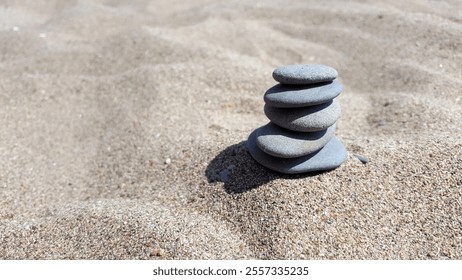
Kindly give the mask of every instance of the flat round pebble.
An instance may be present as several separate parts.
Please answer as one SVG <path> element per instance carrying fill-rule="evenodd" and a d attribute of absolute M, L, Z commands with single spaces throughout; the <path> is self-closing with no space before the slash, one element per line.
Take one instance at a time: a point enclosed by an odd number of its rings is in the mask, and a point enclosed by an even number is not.
<path fill-rule="evenodd" d="M 336 79 L 331 82 L 321 83 L 309 85 L 297 86 L 291 86 L 280 84 L 274 86 L 267 90 L 264 96 L 265 103 L 272 107 L 287 108 L 293 108 L 317 105 L 324 103 L 335 98 L 342 92 L 343 88 L 342 84 Z"/>
<path fill-rule="evenodd" d="M 341 112 L 339 103 L 335 100 L 333 100 L 319 105 L 297 108 L 278 108 L 265 105 L 264 107 L 264 111 L 267 117 L 275 124 L 290 130 L 302 132 L 310 132 L 323 130 L 331 126 L 339 119 Z"/>
<path fill-rule="evenodd" d="M 273 78 L 277 81 L 283 84 L 298 85 L 312 84 L 316 83 L 332 81 L 337 77 L 338 73 L 334 68 L 325 65 L 315 64 L 299 64 L 295 65 L 290 65 L 277 68 L 273 71 Z"/>
<path fill-rule="evenodd" d="M 257 146 L 256 139 L 257 136 L 255 132 L 251 133 L 247 142 L 247 146 L 250 153 L 255 160 L 262 165 L 270 169 L 281 173 L 292 174 L 330 170 L 335 169 L 348 159 L 348 153 L 343 145 L 335 136 L 321 149 L 311 154 L 296 158 L 278 158 L 265 153 Z"/>
<path fill-rule="evenodd" d="M 291 158 L 305 156 L 318 150 L 325 146 L 334 135 L 336 126 L 335 124 L 324 130 L 315 132 L 295 132 L 284 129 L 272 123 L 269 123 L 255 130 L 256 138 L 256 143 L 261 150 L 270 155 L 282 158 Z"/>
<path fill-rule="evenodd" d="M 355 156 L 361 163 L 365 164 L 369 162 L 369 159 L 364 156 L 354 153 L 353 156 Z"/>

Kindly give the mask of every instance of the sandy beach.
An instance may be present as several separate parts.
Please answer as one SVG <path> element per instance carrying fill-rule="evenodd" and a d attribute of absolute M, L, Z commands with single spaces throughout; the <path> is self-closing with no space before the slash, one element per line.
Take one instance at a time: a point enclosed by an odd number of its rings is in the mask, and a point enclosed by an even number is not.
<path fill-rule="evenodd" d="M 185 1 L 169 0 L 95 0 L 55 1 L 0 1 L 0 259 L 462 259 L 462 2 L 457 0 L 363 1 L 201 0 Z M 248 153 L 245 140 L 254 129 L 268 122 L 263 110 L 263 93 L 276 83 L 270 74 L 276 67 L 299 63 L 316 63 L 334 66 L 345 89 L 338 98 L 342 112 L 336 132 L 348 151 L 349 159 L 334 171 L 305 175 L 282 175 L 262 167 Z M 364 165 L 353 154 L 365 156 L 370 161 Z"/>

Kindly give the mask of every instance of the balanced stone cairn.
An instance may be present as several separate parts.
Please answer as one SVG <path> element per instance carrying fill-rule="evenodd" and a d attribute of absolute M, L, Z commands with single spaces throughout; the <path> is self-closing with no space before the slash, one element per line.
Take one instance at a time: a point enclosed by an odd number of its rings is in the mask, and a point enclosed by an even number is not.
<path fill-rule="evenodd" d="M 329 170 L 337 168 L 347 159 L 348 155 L 344 146 L 335 136 L 336 123 L 340 116 L 340 105 L 334 98 L 340 94 L 343 88 L 341 83 L 337 79 L 337 70 L 324 65 L 308 64 L 310 65 L 291 65 L 274 69 L 273 78 L 280 83 L 267 90 L 264 96 L 265 105 L 264 112 L 271 122 L 255 130 L 251 133 L 247 142 L 248 149 L 253 158 L 262 165 L 277 172 L 291 174 Z"/>

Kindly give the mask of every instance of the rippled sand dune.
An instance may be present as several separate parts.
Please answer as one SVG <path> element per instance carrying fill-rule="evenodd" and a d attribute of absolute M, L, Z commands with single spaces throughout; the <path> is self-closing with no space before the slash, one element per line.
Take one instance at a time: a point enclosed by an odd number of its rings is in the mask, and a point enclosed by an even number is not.
<path fill-rule="evenodd" d="M 462 3 L 458 1 L 289 1 L 142 1 L 104 0 L 55 1 L 0 1 L 0 259 L 248 259 L 462 259 Z M 336 131 L 349 152 L 349 160 L 335 171 L 309 176 L 291 176 L 274 173 L 258 165 L 246 151 L 245 142 L 251 131 L 267 122 L 263 109 L 263 92 L 276 83 L 270 75 L 275 67 L 294 63 L 321 63 L 337 68 L 344 90 L 339 99 L 343 112 Z M 353 153 L 367 157 L 370 163 L 362 164 Z"/>

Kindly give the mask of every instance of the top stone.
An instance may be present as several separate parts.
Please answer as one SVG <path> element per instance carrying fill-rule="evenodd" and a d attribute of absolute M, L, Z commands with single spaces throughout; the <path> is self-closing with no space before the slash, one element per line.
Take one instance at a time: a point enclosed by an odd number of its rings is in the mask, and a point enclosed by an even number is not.
<path fill-rule="evenodd" d="M 304 85 L 324 82 L 328 82 L 334 80 L 338 74 L 336 70 L 330 67 L 324 65 L 316 64 L 299 64 L 295 65 L 290 65 L 277 68 L 273 71 L 273 78 L 282 84 L 295 85 Z"/>

